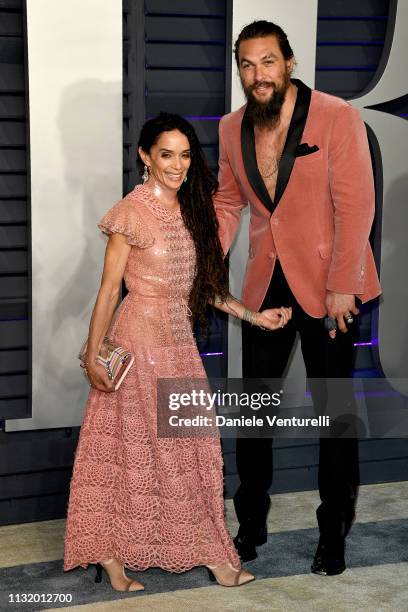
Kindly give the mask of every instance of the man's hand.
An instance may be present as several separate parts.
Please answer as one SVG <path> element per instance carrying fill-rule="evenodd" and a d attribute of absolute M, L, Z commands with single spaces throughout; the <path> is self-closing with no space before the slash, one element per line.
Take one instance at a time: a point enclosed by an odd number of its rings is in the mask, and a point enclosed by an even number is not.
<path fill-rule="evenodd" d="M 355 296 L 352 294 L 344 294 L 331 291 L 327 291 L 326 296 L 326 305 L 328 316 L 336 319 L 338 327 L 343 333 L 347 333 L 346 319 L 352 315 L 357 315 L 359 311 L 355 304 Z M 335 332 L 330 332 L 331 337 L 335 337 Z"/>

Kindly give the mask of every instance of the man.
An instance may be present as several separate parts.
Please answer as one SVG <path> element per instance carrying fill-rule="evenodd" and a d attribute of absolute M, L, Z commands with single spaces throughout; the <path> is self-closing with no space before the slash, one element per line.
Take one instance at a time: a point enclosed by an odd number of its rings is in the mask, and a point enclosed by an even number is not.
<path fill-rule="evenodd" d="M 250 245 L 242 298 L 247 307 L 254 310 L 292 305 L 292 319 L 286 327 L 271 334 L 243 323 L 243 377 L 279 378 L 283 375 L 298 330 L 307 374 L 309 378 L 351 377 L 353 369 L 354 339 L 358 328 L 356 298 L 365 303 L 381 293 L 371 248 L 368 241 L 374 213 L 374 192 L 371 162 L 365 128 L 357 110 L 341 99 L 310 89 L 299 80 L 291 79 L 294 56 L 286 35 L 280 27 L 268 21 L 257 21 L 243 28 L 235 44 L 235 55 L 247 104 L 222 118 L 220 125 L 219 189 L 215 201 L 223 250 L 227 253 L 237 233 L 242 209 L 250 203 Z M 357 438 L 322 439 L 320 443 L 319 470 L 319 488 L 321 503 L 317 511 L 320 538 L 311 571 L 323 575 L 340 574 L 345 568 L 344 553 L 345 539 L 354 518 L 359 476 Z M 270 503 L 268 491 L 272 481 L 272 440 L 238 439 L 237 444 L 237 467 L 241 484 L 233 499 L 240 527 L 234 542 L 243 561 L 257 557 L 256 547 L 266 542 L 266 519 Z M 328 320 L 337 324 L 338 330 L 327 331 L 324 324 Z"/>

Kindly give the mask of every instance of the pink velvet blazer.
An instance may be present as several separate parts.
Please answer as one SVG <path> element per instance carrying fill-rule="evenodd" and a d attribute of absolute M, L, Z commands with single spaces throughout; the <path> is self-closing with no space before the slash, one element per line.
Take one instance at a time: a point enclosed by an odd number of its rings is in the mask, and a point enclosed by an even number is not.
<path fill-rule="evenodd" d="M 372 167 L 365 127 L 357 109 L 341 99 L 309 88 L 300 81 L 293 79 L 298 88 L 297 100 L 280 164 L 274 202 L 270 197 L 257 167 L 253 129 L 245 114 L 246 106 L 222 117 L 219 129 L 220 154 L 219 163 L 219 188 L 214 201 L 220 226 L 220 237 L 225 254 L 230 249 L 239 227 L 241 210 L 250 204 L 249 255 L 243 285 L 242 302 L 255 311 L 260 308 L 270 282 L 277 256 L 280 261 L 289 285 L 302 308 L 313 317 L 326 316 L 325 298 L 327 290 L 355 295 L 363 302 L 376 298 L 381 291 L 372 251 L 368 241 L 374 215 L 374 191 Z"/>

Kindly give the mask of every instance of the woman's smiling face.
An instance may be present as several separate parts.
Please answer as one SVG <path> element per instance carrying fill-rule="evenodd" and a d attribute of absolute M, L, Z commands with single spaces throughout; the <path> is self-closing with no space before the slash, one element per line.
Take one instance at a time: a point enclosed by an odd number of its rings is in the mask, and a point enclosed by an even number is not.
<path fill-rule="evenodd" d="M 152 176 L 164 186 L 177 191 L 182 184 L 186 176 L 191 163 L 191 158 L 190 145 L 187 137 L 176 129 L 171 131 L 165 131 L 161 133 L 156 143 L 153 145 L 148 154 L 139 147 L 139 153 L 143 161 L 149 168 L 150 175 Z"/>

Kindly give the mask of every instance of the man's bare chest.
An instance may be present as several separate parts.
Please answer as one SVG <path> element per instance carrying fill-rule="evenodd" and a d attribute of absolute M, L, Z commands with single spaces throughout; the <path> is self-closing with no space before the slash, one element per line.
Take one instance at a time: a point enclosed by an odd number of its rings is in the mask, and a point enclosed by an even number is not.
<path fill-rule="evenodd" d="M 257 164 L 258 168 L 272 201 L 274 200 L 280 160 L 286 139 L 288 126 L 276 130 L 260 131 L 255 130 L 255 147 Z"/>

